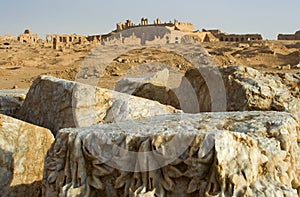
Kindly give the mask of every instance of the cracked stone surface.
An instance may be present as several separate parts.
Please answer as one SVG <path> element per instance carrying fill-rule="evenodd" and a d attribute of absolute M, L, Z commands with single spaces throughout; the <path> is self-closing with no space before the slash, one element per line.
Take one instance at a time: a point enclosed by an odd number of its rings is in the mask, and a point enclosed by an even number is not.
<path fill-rule="evenodd" d="M 63 129 L 58 134 L 46 157 L 43 184 L 45 196 L 202 196 L 298 196 L 300 191 L 300 144 L 300 134 L 299 125 L 291 114 L 284 112 L 227 112 L 225 113 L 178 114 L 163 115 L 132 121 L 127 121 L 109 124 L 101 124 L 83 128 Z"/>
<path fill-rule="evenodd" d="M 13 89 L 11 90 L 1 90 L 0 93 L 0 113 L 6 115 L 15 117 L 18 112 L 20 109 L 26 97 L 28 90 L 24 89 Z"/>
<path fill-rule="evenodd" d="M 49 129 L 56 135 L 57 131 L 64 128 L 84 127 L 99 123 L 109 123 L 124 120 L 137 119 L 145 117 L 173 113 L 181 113 L 181 111 L 170 106 L 166 106 L 154 101 L 116 92 L 111 90 L 100 88 L 80 83 L 59 79 L 49 76 L 41 76 L 35 80 L 28 93 L 25 101 L 18 115 L 20 119 Z"/>
<path fill-rule="evenodd" d="M 0 114 L 0 196 L 24 196 L 25 193 L 29 196 L 41 196 L 41 183 L 43 175 L 44 161 L 47 152 L 54 140 L 54 137 L 50 130 L 43 128 Z"/>
<path fill-rule="evenodd" d="M 122 82 L 122 88 L 117 88 L 118 91 L 122 91 L 126 93 L 145 98 L 158 101 L 163 104 L 170 105 L 187 113 L 194 113 L 215 111 L 265 111 L 269 110 L 276 111 L 285 111 L 294 114 L 298 121 L 300 118 L 299 110 L 300 106 L 300 93 L 299 89 L 300 79 L 299 74 L 285 74 L 263 73 L 250 67 L 240 66 L 231 66 L 224 68 L 217 68 L 209 66 L 201 66 L 201 67 L 188 70 L 182 78 L 180 86 L 176 88 L 170 88 L 166 85 L 158 85 L 142 79 L 135 80 L 125 79 Z M 135 91 L 127 91 L 133 89 Z"/>

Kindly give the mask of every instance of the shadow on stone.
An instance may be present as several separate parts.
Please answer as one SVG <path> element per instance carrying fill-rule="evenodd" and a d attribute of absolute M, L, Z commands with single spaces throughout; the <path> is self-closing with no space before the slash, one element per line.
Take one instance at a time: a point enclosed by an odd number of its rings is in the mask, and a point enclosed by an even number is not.
<path fill-rule="evenodd" d="M 42 181 L 36 181 L 30 184 L 23 184 L 10 187 L 8 189 L 9 192 L 4 196 L 25 197 L 41 197 L 42 195 Z"/>
<path fill-rule="evenodd" d="M 23 184 L 12 186 L 10 185 L 13 181 L 15 168 L 14 170 L 14 162 L 13 153 L 9 151 L 4 150 L 0 147 L 0 196 L 11 197 L 38 197 L 42 196 L 42 181 L 36 181 L 30 184 Z"/>
<path fill-rule="evenodd" d="M 14 168 L 13 164 L 14 164 L 13 156 L 12 152 L 7 151 L 0 148 L 0 192 L 2 196 L 3 192 L 7 190 L 12 181 L 13 177 Z"/>

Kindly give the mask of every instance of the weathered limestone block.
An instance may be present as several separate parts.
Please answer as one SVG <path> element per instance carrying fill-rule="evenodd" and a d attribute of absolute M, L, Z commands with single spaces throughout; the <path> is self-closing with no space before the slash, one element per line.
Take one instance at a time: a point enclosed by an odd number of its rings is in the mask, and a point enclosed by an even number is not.
<path fill-rule="evenodd" d="M 300 113 L 298 109 L 300 108 L 300 92 L 299 88 L 300 80 L 299 74 L 264 74 L 250 67 L 238 66 L 232 66 L 225 68 L 221 68 L 217 69 L 213 67 L 208 66 L 188 70 L 182 79 L 179 87 L 170 89 L 166 86 L 161 86 L 146 82 L 140 85 L 140 82 L 123 80 L 123 90 L 126 90 L 125 82 L 127 81 L 127 89 L 138 86 L 133 92 L 123 91 L 133 95 L 157 101 L 163 104 L 169 105 L 188 113 L 194 113 L 214 111 L 243 111 L 260 110 L 264 111 L 269 110 L 282 111 L 286 111 L 294 114 L 299 121 L 300 119 Z"/>
<path fill-rule="evenodd" d="M 7 116 L 0 114 L 0 196 L 26 196 L 39 196 L 41 195 L 44 159 L 49 148 L 54 139 L 52 133 L 47 129 L 35 126 Z"/>
<path fill-rule="evenodd" d="M 300 85 L 300 73 L 281 73 L 276 74 L 272 73 L 269 73 L 275 75 L 276 79 L 282 80 L 280 81 L 284 84 L 285 84 L 293 96 L 297 98 L 300 98 L 300 89 L 299 91 Z"/>
<path fill-rule="evenodd" d="M 110 124 L 100 124 L 85 128 L 67 129 L 61 130 L 46 157 L 43 184 L 43 195 L 48 196 L 158 196 L 280 196 L 298 196 L 300 191 L 300 149 L 299 145 L 300 137 L 299 126 L 291 114 L 283 112 L 229 112 L 225 113 L 179 114 L 164 115 L 132 121 L 127 121 Z"/>
<path fill-rule="evenodd" d="M 3 114 L 10 116 L 16 116 L 16 115 L 20 109 L 26 97 L 28 90 L 24 89 L 14 89 L 10 90 L 1 90 L 0 93 L 0 113 Z"/>
<path fill-rule="evenodd" d="M 299 111 L 300 107 L 300 102 L 298 98 L 293 95 L 287 85 L 282 82 L 280 77 L 275 75 L 262 73 L 250 67 L 238 66 L 232 66 L 225 68 L 220 68 L 219 71 L 222 77 L 226 92 L 226 100 L 227 104 L 226 109 L 230 111 L 262 110 L 263 111 L 269 110 L 280 111 L 286 111 L 294 114 L 299 121 L 300 119 L 300 115 Z M 218 90 L 219 87 L 209 89 L 206 83 L 208 83 L 200 73 L 198 69 L 193 69 L 186 72 L 185 76 L 195 90 L 198 99 L 200 111 L 211 111 L 213 102 L 218 102 L 213 100 L 210 94 L 213 89 Z M 202 69 L 210 70 L 210 68 L 203 67 Z M 180 87 L 184 89 L 184 86 Z"/>
<path fill-rule="evenodd" d="M 18 116 L 22 120 L 50 129 L 54 134 L 62 128 L 83 127 L 88 126 L 102 122 L 109 123 L 124 120 L 133 119 L 164 114 L 175 113 L 180 113 L 180 111 L 173 108 L 173 107 L 163 105 L 157 102 L 116 92 L 111 90 L 99 88 L 83 84 L 47 76 L 39 76 L 33 83 L 28 93 L 25 101 Z"/>
<path fill-rule="evenodd" d="M 135 92 L 140 88 L 146 84 L 152 84 L 158 86 L 167 86 L 168 81 L 169 77 L 169 70 L 165 68 L 161 71 L 158 72 L 151 76 L 147 76 L 142 78 L 124 78 L 117 82 L 115 86 L 115 91 L 134 95 Z"/>
<path fill-rule="evenodd" d="M 124 78 L 117 82 L 115 87 L 115 91 L 116 91 L 128 94 L 135 96 L 152 100 L 157 101 L 162 104 L 166 105 L 170 105 L 174 102 L 172 102 L 172 98 L 175 98 L 177 102 L 177 97 L 168 85 L 169 75 L 169 70 L 165 68 L 164 70 L 160 71 L 155 74 L 151 76 L 147 76 L 142 78 Z M 180 107 L 175 106 L 178 108 Z"/>

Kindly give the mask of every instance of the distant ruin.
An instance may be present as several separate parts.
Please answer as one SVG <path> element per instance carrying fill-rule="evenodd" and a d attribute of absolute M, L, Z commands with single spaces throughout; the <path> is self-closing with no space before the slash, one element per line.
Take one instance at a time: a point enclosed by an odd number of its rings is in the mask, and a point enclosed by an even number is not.
<path fill-rule="evenodd" d="M 47 35 L 46 36 L 46 44 L 51 44 L 49 45 L 53 47 L 53 49 L 58 49 L 62 47 L 70 47 L 71 44 L 82 44 L 82 43 L 87 41 L 86 37 L 84 36 L 79 35 L 75 34 L 49 34 Z"/>
<path fill-rule="evenodd" d="M 167 43 L 180 43 L 188 37 L 192 37 L 194 41 L 200 42 L 217 42 L 221 41 L 228 42 L 244 42 L 258 40 L 262 40 L 263 38 L 261 34 L 229 34 L 225 33 L 220 30 L 209 30 L 203 29 L 202 31 L 194 30 L 194 25 L 190 23 L 186 22 L 180 22 L 177 20 L 166 22 L 162 22 L 160 18 L 155 19 L 151 24 L 147 18 L 141 18 L 140 23 L 136 25 L 129 19 L 124 22 L 120 22 L 116 24 L 116 29 L 111 32 L 107 34 L 103 34 L 86 36 L 74 34 L 50 34 L 46 35 L 46 41 L 44 42 L 44 46 L 53 48 L 54 49 L 59 49 L 70 48 L 74 45 L 91 44 L 95 44 L 99 43 L 104 44 L 111 44 L 119 42 L 129 42 L 133 43 L 135 42 L 139 42 L 143 43 L 143 39 L 138 37 L 138 35 L 132 34 L 129 36 L 127 35 L 126 39 L 121 36 L 117 37 L 114 35 L 123 35 L 119 33 L 121 32 L 142 27 L 162 27 L 170 30 L 169 35 L 159 36 L 156 37 L 153 42 L 157 42 L 159 39 L 163 39 L 162 42 Z M 26 30 L 23 34 L 19 35 L 18 40 L 23 43 L 36 43 L 39 39 L 37 34 L 32 34 L 30 30 Z M 293 35 L 284 35 L 280 34 L 278 39 L 285 39 L 289 40 L 298 39 L 300 40 L 300 31 Z"/>
<path fill-rule="evenodd" d="M 106 39 L 102 40 L 101 44 L 104 45 L 142 45 L 165 44 L 170 44 L 191 43 L 196 43 L 197 41 L 194 37 L 181 31 L 174 30 L 167 28 L 164 26 L 158 26 L 155 28 L 150 27 L 152 26 L 140 26 L 135 29 L 130 28 L 119 32 Z"/>
<path fill-rule="evenodd" d="M 300 40 L 300 30 L 296 32 L 294 33 L 296 34 L 279 34 L 278 36 L 278 40 Z"/>
<path fill-rule="evenodd" d="M 154 19 L 153 25 L 149 23 L 147 18 L 143 18 L 142 17 L 141 22 L 138 26 L 133 23 L 128 18 L 125 23 L 123 22 L 117 23 L 117 27 L 116 32 L 119 32 L 128 29 L 143 26 L 161 26 L 166 27 L 173 30 L 176 30 L 184 32 L 193 32 L 194 30 L 194 25 L 190 23 L 183 22 L 179 22 L 179 21 L 175 19 L 173 23 L 172 21 L 168 22 L 162 23 L 160 19 L 158 17 L 155 21 Z"/>
<path fill-rule="evenodd" d="M 129 19 L 124 22 L 117 23 L 116 26 L 116 30 L 112 32 L 112 34 L 110 35 L 126 30 L 143 26 L 144 27 L 164 27 L 172 31 L 173 36 L 177 32 L 181 32 L 188 36 L 192 37 L 199 42 L 211 42 L 218 41 L 218 40 L 214 35 L 209 32 L 201 32 L 197 30 L 196 32 L 194 29 L 194 25 L 190 23 L 186 22 L 179 22 L 178 20 L 174 19 L 173 23 L 172 21 L 162 23 L 160 18 L 155 19 L 152 24 L 151 24 L 147 18 L 142 18 L 140 24 L 137 25 L 133 23 Z M 178 38 L 177 41 L 171 42 L 173 41 L 169 41 L 166 43 L 180 43 L 178 40 L 181 40 Z M 177 37 L 176 35 L 175 38 Z"/>
<path fill-rule="evenodd" d="M 28 29 L 27 29 L 23 32 L 25 33 L 20 34 L 18 37 L 18 41 L 22 42 L 23 43 L 36 43 L 39 39 L 38 35 L 36 34 L 32 34 L 32 32 Z"/>
<path fill-rule="evenodd" d="M 241 42 L 250 41 L 259 40 L 263 40 L 263 38 L 261 34 L 229 34 L 225 33 L 220 30 L 207 30 L 203 29 L 203 32 L 211 32 L 219 41 L 234 42 Z"/>

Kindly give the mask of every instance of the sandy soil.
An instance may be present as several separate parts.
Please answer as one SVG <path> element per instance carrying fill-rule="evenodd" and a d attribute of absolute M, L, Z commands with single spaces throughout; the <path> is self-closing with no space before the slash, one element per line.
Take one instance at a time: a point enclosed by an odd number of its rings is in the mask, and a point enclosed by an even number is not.
<path fill-rule="evenodd" d="M 39 44 L 32 45 L 21 43 L 17 41 L 4 41 L 0 39 L 0 89 L 23 88 L 28 88 L 36 77 L 42 74 L 46 74 L 61 78 L 72 80 L 76 79 L 78 68 L 82 65 L 87 54 L 96 46 L 92 45 L 80 46 L 75 46 L 71 49 L 66 49 L 62 51 L 52 49 Z M 239 65 L 250 66 L 264 72 L 279 72 L 284 73 L 289 72 L 291 73 L 300 72 L 300 65 L 298 66 L 300 59 L 300 41 L 252 41 L 254 42 L 242 43 L 216 42 L 212 43 L 201 43 L 212 56 L 215 62 L 218 66 Z M 122 55 L 109 64 L 103 74 L 102 72 L 102 83 L 98 86 L 109 88 L 113 88 L 115 82 L 123 76 L 128 74 L 136 66 L 142 64 L 151 64 L 151 62 L 160 62 L 168 65 L 177 72 L 182 73 L 194 66 L 179 55 L 165 51 L 160 51 L 146 48 L 132 51 Z"/>

